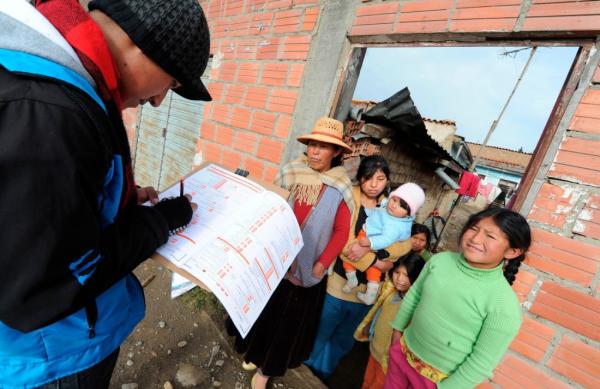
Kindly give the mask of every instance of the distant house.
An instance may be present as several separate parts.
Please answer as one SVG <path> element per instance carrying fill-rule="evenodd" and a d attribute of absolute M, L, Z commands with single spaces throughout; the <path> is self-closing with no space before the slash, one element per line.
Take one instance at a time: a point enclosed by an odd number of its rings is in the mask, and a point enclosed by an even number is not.
<path fill-rule="evenodd" d="M 475 161 L 479 157 L 475 171 L 481 178 L 487 182 L 499 187 L 502 191 L 504 197 L 510 198 L 518 186 L 532 156 L 530 153 L 492 146 L 488 146 L 482 147 L 481 144 L 466 142 Z"/>

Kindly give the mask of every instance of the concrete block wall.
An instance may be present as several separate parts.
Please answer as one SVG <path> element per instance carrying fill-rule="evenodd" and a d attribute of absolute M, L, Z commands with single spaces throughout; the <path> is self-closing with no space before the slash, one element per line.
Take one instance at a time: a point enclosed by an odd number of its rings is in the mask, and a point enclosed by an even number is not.
<path fill-rule="evenodd" d="M 498 368 L 492 381 L 481 385 L 482 388 L 531 388 L 600 387 L 600 146 L 600 68 L 595 67 L 589 76 L 584 75 L 563 120 L 566 125 L 558 140 L 559 146 L 539 191 L 528 195 L 535 197 L 528 218 L 533 228 L 534 243 L 513 287 L 523 305 L 524 325 Z M 357 8 L 356 18 L 350 31 L 350 39 L 359 42 L 405 40 L 406 34 L 426 34 L 430 38 L 449 36 L 460 39 L 461 34 L 494 35 L 508 36 L 512 33 L 548 33 L 597 38 L 600 32 L 600 1 L 530 0 L 423 0 L 419 1 L 368 1 Z M 596 54 L 588 60 L 599 62 Z"/>

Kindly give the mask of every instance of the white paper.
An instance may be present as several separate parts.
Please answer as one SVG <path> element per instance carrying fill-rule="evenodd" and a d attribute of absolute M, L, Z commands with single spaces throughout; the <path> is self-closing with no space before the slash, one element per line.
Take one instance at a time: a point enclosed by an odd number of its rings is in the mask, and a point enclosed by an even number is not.
<path fill-rule="evenodd" d="M 226 309 L 241 335 L 245 337 L 303 245 L 300 229 L 292 210 L 285 200 L 278 195 L 249 180 L 214 165 L 209 165 L 185 180 L 185 192 L 192 195 L 192 201 L 198 204 L 198 209 L 194 214 L 190 225 L 183 231 L 170 237 L 169 241 L 156 251 L 177 266 L 187 271 L 204 283 L 217 297 Z M 161 193 L 160 198 L 179 195 L 179 184 Z"/>
<path fill-rule="evenodd" d="M 171 294 L 171 299 L 175 299 L 197 286 L 192 282 L 177 273 L 172 273 Z"/>

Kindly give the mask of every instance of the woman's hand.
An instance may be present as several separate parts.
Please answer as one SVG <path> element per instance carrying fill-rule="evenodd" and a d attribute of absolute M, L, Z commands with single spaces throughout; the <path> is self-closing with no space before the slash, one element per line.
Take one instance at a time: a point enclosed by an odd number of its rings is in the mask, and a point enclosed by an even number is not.
<path fill-rule="evenodd" d="M 351 244 L 345 252 L 345 254 L 348 258 L 349 260 L 353 261 L 357 261 L 370 251 L 370 247 L 365 247 L 355 242 L 355 243 Z"/>
<path fill-rule="evenodd" d="M 388 261 L 377 260 L 372 266 L 373 266 L 382 272 L 387 272 L 393 267 L 393 263 Z"/>
<path fill-rule="evenodd" d="M 392 346 L 400 342 L 400 340 L 402 336 L 402 332 L 399 331 L 394 329 L 392 335 L 392 342 L 391 344 Z"/>
<path fill-rule="evenodd" d="M 319 279 L 323 277 L 326 270 L 326 269 L 322 263 L 317 261 L 313 266 L 312 273 L 315 278 L 319 278 Z"/>

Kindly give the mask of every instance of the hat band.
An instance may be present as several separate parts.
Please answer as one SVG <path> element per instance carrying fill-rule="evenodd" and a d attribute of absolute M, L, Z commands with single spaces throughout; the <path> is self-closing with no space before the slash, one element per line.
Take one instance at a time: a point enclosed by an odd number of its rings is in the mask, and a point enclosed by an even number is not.
<path fill-rule="evenodd" d="M 337 139 L 341 141 L 343 140 L 342 137 L 337 136 L 330 133 L 323 132 L 319 131 L 312 131 L 311 134 L 320 135 L 324 135 L 329 136 L 333 138 Z"/>

